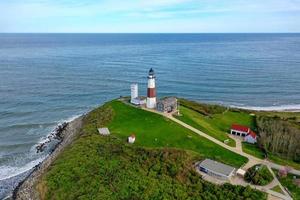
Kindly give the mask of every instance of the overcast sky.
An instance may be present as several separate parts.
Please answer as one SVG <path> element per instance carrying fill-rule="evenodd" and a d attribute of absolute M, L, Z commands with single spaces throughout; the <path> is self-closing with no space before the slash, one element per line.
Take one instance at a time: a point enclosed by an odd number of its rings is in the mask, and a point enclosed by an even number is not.
<path fill-rule="evenodd" d="M 300 32 L 300 0 L 0 0 L 0 32 L 106 32 L 169 32 Z"/>

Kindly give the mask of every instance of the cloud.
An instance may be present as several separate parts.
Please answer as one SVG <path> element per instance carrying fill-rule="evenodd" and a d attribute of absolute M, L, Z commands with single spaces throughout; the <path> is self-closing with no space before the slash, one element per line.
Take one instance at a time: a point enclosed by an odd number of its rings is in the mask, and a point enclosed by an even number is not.
<path fill-rule="evenodd" d="M 10 0 L 10 1 L 0 1 L 0 31 L 5 32 L 10 32 L 26 30 L 31 30 L 34 32 L 45 31 L 48 24 L 47 31 L 67 29 L 68 27 L 73 30 L 77 27 L 81 27 L 87 30 L 91 30 L 99 25 L 109 27 L 110 24 L 119 23 L 119 26 L 136 27 L 129 29 L 136 33 L 146 24 L 150 24 L 149 27 L 157 27 L 167 21 L 176 28 L 176 22 L 178 27 L 193 22 L 201 22 L 201 28 L 197 27 L 189 28 L 190 31 L 199 30 L 203 30 L 202 27 L 206 27 L 208 32 L 210 30 L 216 30 L 212 27 L 223 27 L 221 22 L 229 18 L 235 21 L 237 26 L 244 27 L 243 23 L 249 23 L 249 18 L 253 19 L 260 20 L 267 24 L 272 23 L 276 28 L 276 22 L 274 25 L 274 19 L 281 19 L 277 26 L 284 27 L 284 20 L 287 27 L 284 29 L 296 29 L 290 26 L 300 25 L 300 0 L 253 0 L 249 1 L 241 0 L 58 0 L 54 1 L 48 0 Z M 253 26 L 253 30 L 260 31 L 268 31 L 261 29 L 265 26 Z M 168 26 L 171 31 L 175 29 Z M 164 26 L 160 30 L 166 30 Z M 39 29 L 43 26 L 43 30 Z"/>

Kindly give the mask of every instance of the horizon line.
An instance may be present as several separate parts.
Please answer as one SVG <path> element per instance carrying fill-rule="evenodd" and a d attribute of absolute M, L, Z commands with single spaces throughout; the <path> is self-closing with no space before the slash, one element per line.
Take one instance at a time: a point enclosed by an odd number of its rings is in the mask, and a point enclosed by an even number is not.
<path fill-rule="evenodd" d="M 300 32 L 0 32 L 0 34 L 300 34 Z"/>

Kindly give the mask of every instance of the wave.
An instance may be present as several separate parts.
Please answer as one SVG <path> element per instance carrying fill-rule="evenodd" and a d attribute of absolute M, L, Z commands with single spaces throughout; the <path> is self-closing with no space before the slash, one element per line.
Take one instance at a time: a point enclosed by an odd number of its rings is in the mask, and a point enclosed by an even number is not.
<path fill-rule="evenodd" d="M 230 107 L 240 108 L 249 110 L 266 111 L 277 111 L 296 112 L 300 112 L 300 104 L 295 104 L 293 105 L 282 105 L 266 106 L 239 106 L 233 105 Z"/>
<path fill-rule="evenodd" d="M 53 131 L 52 131 L 48 134 L 45 136 L 41 138 L 40 139 L 37 144 L 36 143 L 33 147 L 35 148 L 38 145 L 43 143 L 47 143 L 51 142 L 51 139 L 56 130 L 57 127 L 61 126 L 64 123 L 68 123 L 72 121 L 81 116 L 82 115 L 75 115 L 71 117 L 66 119 L 67 120 L 59 120 L 56 126 Z"/>
<path fill-rule="evenodd" d="M 41 162 L 49 155 L 49 150 L 48 153 L 44 154 L 40 154 L 39 158 L 33 160 L 24 165 L 20 166 L 12 166 L 6 165 L 0 166 L 0 181 L 2 181 L 19 175 L 30 170 L 35 166 Z M 29 152 L 28 156 L 29 157 L 33 155 L 29 155 L 30 154 L 35 154 L 35 156 L 38 155 L 38 154 L 35 149 L 35 148 L 38 144 L 47 142 L 49 139 L 48 135 L 49 136 L 56 130 L 54 129 L 53 131 L 46 136 L 41 138 L 39 142 L 38 140 L 38 143 L 34 143 L 34 144 L 31 148 L 31 149 L 30 153 Z M 67 120 L 61 120 L 57 123 L 57 127 L 64 123 L 65 122 L 70 122 L 82 115 L 75 115 L 71 117 L 66 119 Z"/>
<path fill-rule="evenodd" d="M 26 165 L 18 167 L 9 166 L 5 166 L 5 165 L 0 167 L 0 181 L 8 179 L 16 176 L 25 172 L 26 172 L 31 169 L 35 166 L 39 164 L 41 162 L 47 157 L 45 156 L 43 156 L 26 164 Z"/>

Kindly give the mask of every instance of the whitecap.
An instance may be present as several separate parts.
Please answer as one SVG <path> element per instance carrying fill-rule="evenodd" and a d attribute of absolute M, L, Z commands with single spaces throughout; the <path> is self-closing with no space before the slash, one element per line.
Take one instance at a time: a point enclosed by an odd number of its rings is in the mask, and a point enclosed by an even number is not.
<path fill-rule="evenodd" d="M 283 111 L 296 112 L 300 112 L 300 104 L 296 104 L 292 105 L 281 105 L 265 106 L 237 106 L 233 105 L 230 107 L 246 109 L 248 110 L 265 111 Z"/>
<path fill-rule="evenodd" d="M 35 166 L 39 164 L 41 162 L 47 157 L 45 156 L 43 156 L 26 164 L 22 166 L 9 166 L 3 165 L 5 166 L 0 166 L 0 181 L 3 180 L 8 179 L 14 177 L 31 169 Z"/>

